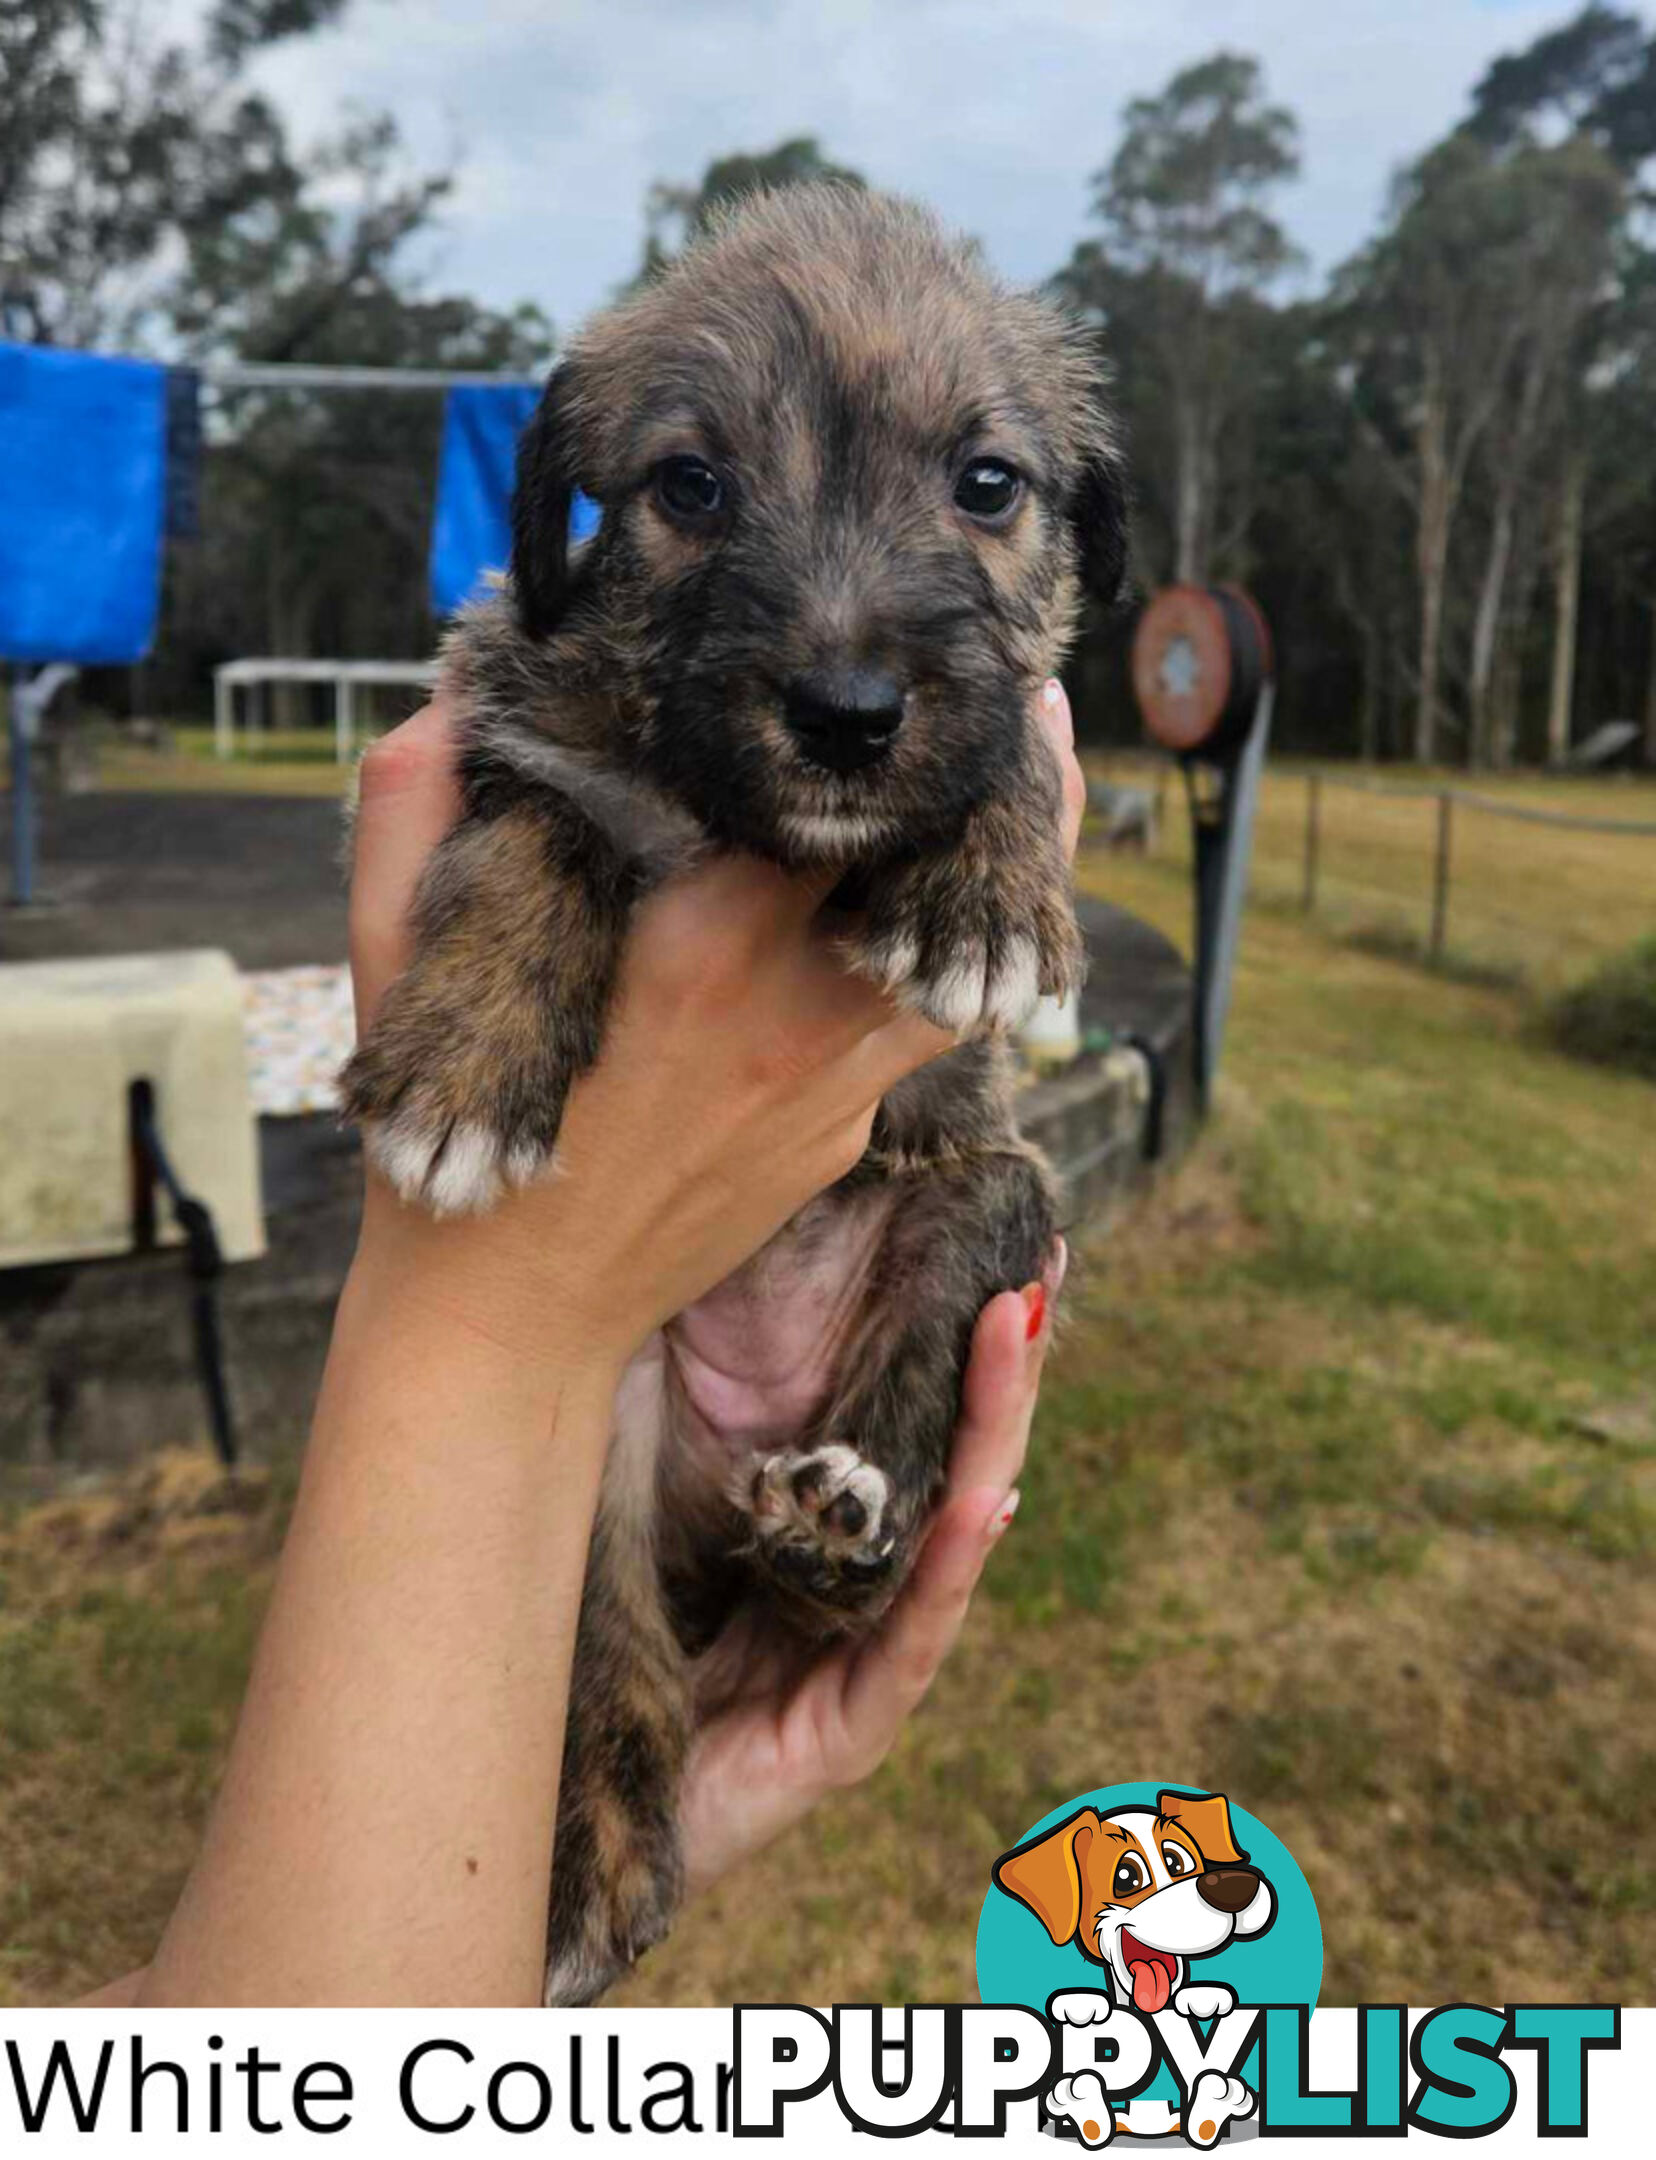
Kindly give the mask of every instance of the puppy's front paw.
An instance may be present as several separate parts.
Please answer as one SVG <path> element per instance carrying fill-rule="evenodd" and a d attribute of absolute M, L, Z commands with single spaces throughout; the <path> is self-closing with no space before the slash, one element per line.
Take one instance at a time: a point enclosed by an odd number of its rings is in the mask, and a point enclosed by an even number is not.
<path fill-rule="evenodd" d="M 1113 2007 L 1108 1992 L 1096 1989 L 1059 1991 L 1048 2000 L 1047 2016 L 1057 2023 L 1082 2027 L 1110 2022 Z"/>
<path fill-rule="evenodd" d="M 487 1211 L 508 1190 L 528 1184 L 551 1162 L 551 1154 L 525 1142 L 512 1143 L 481 1121 L 446 1115 L 415 1102 L 386 1119 L 363 1121 L 363 1143 L 369 1156 L 404 1200 L 422 1206 L 439 1217 Z"/>
<path fill-rule="evenodd" d="M 1235 1991 L 1221 1983 L 1187 1985 L 1175 1993 L 1172 2004 L 1175 2013 L 1183 2018 L 1203 2021 L 1224 2016 L 1235 2010 L 1237 2003 Z"/>
<path fill-rule="evenodd" d="M 1042 994 L 1064 995 L 1081 981 L 1084 967 L 1083 948 L 1067 895 L 1038 880 L 1022 892 L 1015 874 L 1000 884 L 960 876 L 946 860 L 915 865 L 895 875 L 872 897 L 866 931 L 850 945 L 849 958 L 856 971 L 935 1025 L 959 1034 L 1021 1025 Z"/>
<path fill-rule="evenodd" d="M 753 1480 L 750 1512 L 761 1549 L 778 1572 L 798 1579 L 802 1587 L 822 1593 L 834 1585 L 876 1584 L 890 1573 L 896 1540 L 888 1528 L 890 1489 L 886 1475 L 844 1444 L 830 1443 L 813 1449 L 787 1450 L 765 1459 Z"/>

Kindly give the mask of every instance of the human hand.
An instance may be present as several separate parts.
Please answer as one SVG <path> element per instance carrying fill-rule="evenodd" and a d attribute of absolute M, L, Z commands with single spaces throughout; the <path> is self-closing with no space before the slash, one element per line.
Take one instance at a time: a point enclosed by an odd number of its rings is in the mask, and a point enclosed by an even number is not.
<path fill-rule="evenodd" d="M 694 1744 L 680 1804 L 688 1891 L 704 1889 L 798 1820 L 831 1791 L 860 1783 L 880 1765 L 957 1638 L 985 1562 L 1010 1522 L 1067 1253 L 1060 1240 L 1041 1285 L 1003 1293 L 986 1305 L 975 1327 L 944 1495 L 914 1571 L 875 1636 L 820 1652 L 802 1672 L 780 1660 L 771 1629 L 739 1618 L 704 1661 L 719 1700 Z"/>
<path fill-rule="evenodd" d="M 661 889 L 636 910 L 599 1064 L 573 1088 L 559 1135 L 558 1174 L 506 1199 L 486 1218 L 437 1222 L 399 1204 L 379 1178 L 370 1175 L 364 1250 L 425 1295 L 438 1288 L 447 1315 L 507 1337 L 525 1353 L 567 1356 L 575 1339 L 602 1365 L 615 1368 L 654 1327 L 728 1275 L 811 1197 L 845 1173 L 863 1153 L 878 1100 L 906 1073 L 951 1047 L 956 1038 L 907 1013 L 844 967 L 820 907 L 838 877 L 834 870 L 791 875 L 757 858 L 723 855 Z M 457 814 L 452 715 L 440 698 L 364 757 L 351 904 L 351 952 L 361 1025 L 408 956 L 405 922 L 424 860 Z M 1063 775 L 1065 845 L 1072 853 L 1085 795 L 1063 692 L 1053 684 L 1037 706 Z"/>

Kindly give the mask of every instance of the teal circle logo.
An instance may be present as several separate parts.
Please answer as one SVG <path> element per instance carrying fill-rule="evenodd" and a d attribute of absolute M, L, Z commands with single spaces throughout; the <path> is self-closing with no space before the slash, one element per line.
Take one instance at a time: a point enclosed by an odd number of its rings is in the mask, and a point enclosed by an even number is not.
<path fill-rule="evenodd" d="M 1019 2003 L 1045 2013 L 1052 1997 L 1069 1991 L 1107 1991 L 1112 2001 L 1148 2019 L 1212 1989 L 1229 1989 L 1238 2005 L 1315 2004 L 1321 1985 L 1324 1944 L 1315 1902 L 1299 1866 L 1275 1834 L 1251 1812 L 1206 1789 L 1138 1782 L 1111 1785 L 1081 1794 L 1043 1817 L 997 1860 L 977 1931 L 976 1966 L 982 2001 Z M 1144 2097 L 1164 2099 L 1178 2095 L 1171 2071 L 1162 2063 Z M 1252 2076 L 1252 2054 L 1241 2075 Z"/>

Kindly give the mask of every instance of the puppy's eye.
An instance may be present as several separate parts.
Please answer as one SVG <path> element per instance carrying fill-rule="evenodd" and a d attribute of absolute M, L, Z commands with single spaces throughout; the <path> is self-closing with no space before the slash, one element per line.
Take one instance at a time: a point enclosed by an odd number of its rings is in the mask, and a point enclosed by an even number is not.
<path fill-rule="evenodd" d="M 1112 1883 L 1113 1894 L 1119 1898 L 1124 1898 L 1135 1894 L 1146 1886 L 1148 1878 L 1143 1862 L 1137 1855 L 1129 1854 L 1122 1859 L 1115 1871 Z"/>
<path fill-rule="evenodd" d="M 1189 1852 L 1183 1847 L 1171 1842 L 1165 1842 L 1161 1849 L 1162 1857 L 1170 1875 L 1175 1879 L 1195 1871 L 1195 1864 Z"/>
<path fill-rule="evenodd" d="M 984 522 L 994 522 L 1006 517 L 1021 497 L 1022 478 L 1013 468 L 998 460 L 981 458 L 968 465 L 956 484 L 954 499 L 957 506 L 971 516 Z"/>
<path fill-rule="evenodd" d="M 685 520 L 702 521 L 716 516 L 725 508 L 726 496 L 725 484 L 711 466 L 694 456 L 682 455 L 665 459 L 656 472 L 656 493 L 661 503 L 673 516 Z"/>

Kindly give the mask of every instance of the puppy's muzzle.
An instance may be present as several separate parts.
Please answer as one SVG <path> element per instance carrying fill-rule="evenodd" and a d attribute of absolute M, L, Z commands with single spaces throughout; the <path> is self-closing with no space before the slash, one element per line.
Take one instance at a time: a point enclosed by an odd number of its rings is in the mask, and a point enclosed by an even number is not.
<path fill-rule="evenodd" d="M 903 690 L 892 676 L 877 668 L 817 669 L 790 679 L 784 691 L 784 714 L 789 730 L 809 762 L 834 773 L 847 774 L 871 765 L 886 753 L 902 726 L 904 710 Z"/>
<path fill-rule="evenodd" d="M 1202 1900 L 1217 1911 L 1232 1914 L 1243 1912 L 1252 1901 L 1259 1887 L 1260 1877 L 1255 1870 L 1244 1868 L 1222 1868 L 1205 1871 L 1198 1879 L 1196 1887 Z"/>

